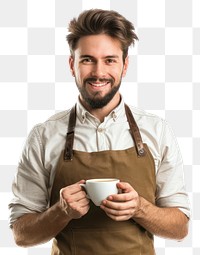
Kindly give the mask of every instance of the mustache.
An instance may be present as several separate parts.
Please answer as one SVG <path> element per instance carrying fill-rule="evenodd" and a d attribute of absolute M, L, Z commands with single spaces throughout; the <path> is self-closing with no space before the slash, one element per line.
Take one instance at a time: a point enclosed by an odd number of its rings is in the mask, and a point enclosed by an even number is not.
<path fill-rule="evenodd" d="M 98 82 L 96 81 L 104 83 L 102 82 L 108 82 L 112 83 L 115 81 L 113 79 L 109 78 L 110 79 L 104 78 L 100 78 L 88 77 L 90 78 L 86 78 L 84 81 L 85 83 L 88 82 Z"/>

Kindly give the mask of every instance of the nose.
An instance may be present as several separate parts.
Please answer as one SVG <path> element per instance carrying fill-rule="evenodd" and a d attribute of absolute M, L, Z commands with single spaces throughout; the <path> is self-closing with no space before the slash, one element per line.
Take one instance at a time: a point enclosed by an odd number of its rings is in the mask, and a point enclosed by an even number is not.
<path fill-rule="evenodd" d="M 95 65 L 94 64 L 91 71 L 91 75 L 94 77 L 105 77 L 106 75 L 106 71 L 105 64 L 99 61 L 100 62 L 96 62 Z"/>

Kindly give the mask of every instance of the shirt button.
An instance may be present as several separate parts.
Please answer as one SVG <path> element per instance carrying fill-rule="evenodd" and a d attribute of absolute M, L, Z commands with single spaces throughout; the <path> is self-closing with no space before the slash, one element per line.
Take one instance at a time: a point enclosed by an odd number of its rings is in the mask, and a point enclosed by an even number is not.
<path fill-rule="evenodd" d="M 105 130 L 102 128 L 98 128 L 97 131 L 101 133 Z"/>
<path fill-rule="evenodd" d="M 84 123 L 86 119 L 86 116 L 84 115 L 82 115 L 82 123 Z"/>

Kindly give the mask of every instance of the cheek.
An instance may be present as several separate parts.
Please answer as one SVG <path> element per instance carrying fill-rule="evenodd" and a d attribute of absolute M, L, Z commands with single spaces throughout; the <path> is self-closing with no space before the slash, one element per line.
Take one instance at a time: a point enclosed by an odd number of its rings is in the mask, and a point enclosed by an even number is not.
<path fill-rule="evenodd" d="M 80 81 L 82 76 L 83 76 L 82 71 L 81 69 L 77 67 L 75 70 L 74 69 L 76 79 Z"/>
<path fill-rule="evenodd" d="M 119 68 L 113 72 L 113 77 L 114 75 L 115 79 L 120 80 L 124 75 L 125 77 L 125 73 L 127 73 L 122 69 L 124 68 Z"/>
<path fill-rule="evenodd" d="M 80 80 L 84 80 L 86 78 L 91 77 L 91 72 L 89 68 L 79 68 L 81 69 L 77 69 L 77 76 L 78 76 Z"/>

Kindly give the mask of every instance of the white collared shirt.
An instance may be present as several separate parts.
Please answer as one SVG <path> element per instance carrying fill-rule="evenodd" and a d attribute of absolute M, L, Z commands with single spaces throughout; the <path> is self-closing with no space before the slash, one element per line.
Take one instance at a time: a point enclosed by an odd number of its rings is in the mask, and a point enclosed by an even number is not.
<path fill-rule="evenodd" d="M 34 127 L 30 133 L 25 144 L 18 167 L 18 171 L 13 184 L 13 189 L 14 197 L 10 204 L 10 225 L 19 217 L 26 213 L 33 212 L 41 212 L 45 210 L 49 207 L 49 201 L 51 190 L 53 184 L 56 168 L 60 155 L 65 146 L 65 142 L 70 110 L 68 110 L 55 115 L 45 122 Z M 145 112 L 129 105 L 140 131 L 144 143 L 148 145 L 155 162 L 157 190 L 156 197 L 156 205 L 162 207 L 177 207 L 185 213 L 189 217 L 190 213 L 188 196 L 185 189 L 183 174 L 183 164 L 179 149 L 174 135 L 170 127 L 164 120 L 157 116 Z M 74 148 L 76 150 L 90 152 L 108 150 L 122 150 L 135 146 L 130 133 L 125 111 L 123 98 L 120 104 L 106 117 L 102 123 L 85 109 L 78 100 L 77 105 L 77 115 L 75 131 Z"/>

